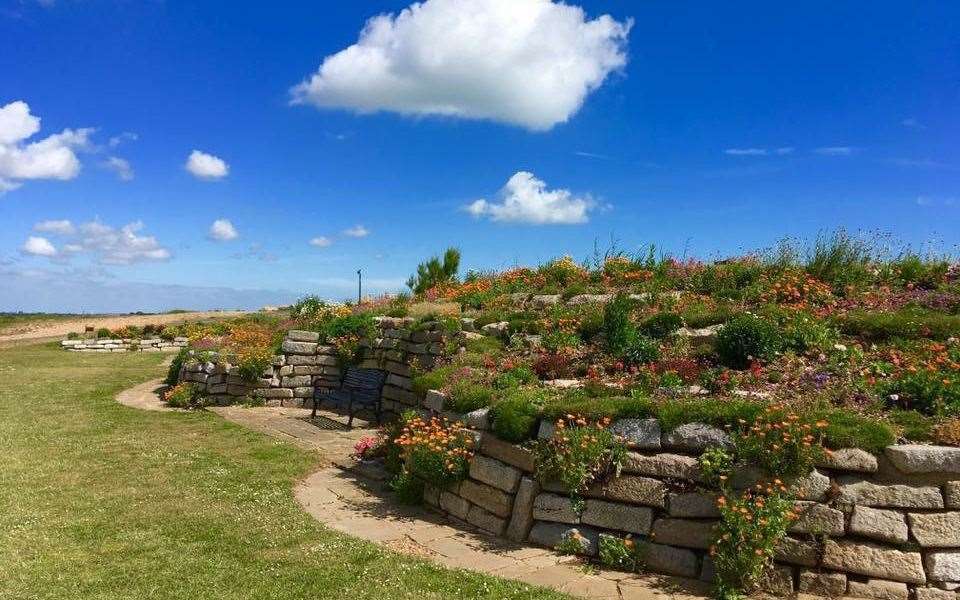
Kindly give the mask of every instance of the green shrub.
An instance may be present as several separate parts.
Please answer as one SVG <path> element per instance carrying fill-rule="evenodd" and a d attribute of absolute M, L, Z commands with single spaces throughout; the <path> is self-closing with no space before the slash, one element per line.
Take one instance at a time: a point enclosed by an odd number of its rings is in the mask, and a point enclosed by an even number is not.
<path fill-rule="evenodd" d="M 523 385 L 536 383 L 538 379 L 536 374 L 529 366 L 521 365 L 508 369 L 497 374 L 493 381 L 493 388 L 500 390 L 506 390 L 519 387 Z"/>
<path fill-rule="evenodd" d="M 907 439 L 915 442 L 930 441 L 934 439 L 934 423 L 931 419 L 920 413 L 914 410 L 894 410 L 889 413 L 888 417 L 893 424 L 899 428 L 902 436 Z"/>
<path fill-rule="evenodd" d="M 634 334 L 620 355 L 624 363 L 628 365 L 641 365 L 656 362 L 660 357 L 660 344 L 655 340 L 640 334 Z"/>
<path fill-rule="evenodd" d="M 188 350 L 184 347 L 174 356 L 168 369 L 164 384 L 171 386 L 176 385 L 179 379 L 179 374 L 182 366 L 188 357 Z"/>
<path fill-rule="evenodd" d="M 810 417 L 827 422 L 827 427 L 823 430 L 824 444 L 827 448 L 838 449 L 852 447 L 859 448 L 874 453 L 882 453 L 883 449 L 896 442 L 896 434 L 890 425 L 881 421 L 875 417 L 866 417 L 850 411 L 841 409 L 824 409 L 810 413 Z"/>
<path fill-rule="evenodd" d="M 413 375 L 412 382 L 413 391 L 420 396 L 424 396 L 428 390 L 441 390 L 446 386 L 451 375 L 455 371 L 455 367 L 451 365 L 445 365 L 434 370 Z"/>
<path fill-rule="evenodd" d="M 469 381 L 458 381 L 451 386 L 449 392 L 449 408 L 455 412 L 460 413 L 466 413 L 489 406 L 493 403 L 494 393 L 492 389 L 482 384 Z"/>
<path fill-rule="evenodd" d="M 752 422 L 764 411 L 765 405 L 758 402 L 742 399 L 704 397 L 706 398 L 672 399 L 664 401 L 657 406 L 656 415 L 665 431 L 672 431 L 681 425 L 696 422 L 704 423 L 720 427 L 729 427 L 736 428 L 741 426 L 741 421 Z"/>
<path fill-rule="evenodd" d="M 586 304 L 579 314 L 579 318 L 578 333 L 583 340 L 587 341 L 591 340 L 603 331 L 604 317 L 604 311 L 595 305 L 590 304 Z"/>
<path fill-rule="evenodd" d="M 561 351 L 578 347 L 581 343 L 581 339 L 579 335 L 559 330 L 555 330 L 544 333 L 541 337 L 541 344 L 544 349 L 551 353 L 557 353 Z"/>
<path fill-rule="evenodd" d="M 75 340 L 80 338 L 80 334 L 76 332 L 69 332 L 66 339 L 71 340 Z"/>
<path fill-rule="evenodd" d="M 492 406 L 490 413 L 492 430 L 498 438 L 514 443 L 522 443 L 532 438 L 535 433 L 534 429 L 539 419 L 540 404 L 542 404 L 544 395 L 542 391 L 533 389 L 517 389 Z"/>
<path fill-rule="evenodd" d="M 708 448 L 699 456 L 698 463 L 702 477 L 703 483 L 710 488 L 719 488 L 728 477 L 733 467 L 734 462 L 734 458 L 726 449 L 717 446 Z"/>
<path fill-rule="evenodd" d="M 588 398 L 569 392 L 567 396 L 545 403 L 542 413 L 543 418 L 552 421 L 563 418 L 569 414 L 581 415 L 588 420 L 596 421 L 609 416 L 614 421 L 621 418 L 648 418 L 656 415 L 656 405 L 651 399 L 638 395 L 634 397 L 615 396 L 602 398 Z"/>
<path fill-rule="evenodd" d="M 889 266 L 894 270 L 896 281 L 902 285 L 911 285 L 923 289 L 935 289 L 946 280 L 946 275 L 949 269 L 949 262 L 939 259 L 926 259 L 913 252 L 907 252 L 901 256 Z"/>
<path fill-rule="evenodd" d="M 390 481 L 390 486 L 395 495 L 399 503 L 406 505 L 422 505 L 424 496 L 425 482 L 407 470 L 403 470 Z"/>
<path fill-rule="evenodd" d="M 745 313 L 734 317 L 728 321 L 718 334 L 716 348 L 718 355 L 723 363 L 729 367 L 737 369 L 748 368 L 753 360 L 764 361 L 771 359 L 780 348 L 780 332 L 775 325 L 754 315 Z"/>
<path fill-rule="evenodd" d="M 182 382 L 167 390 L 163 395 L 163 399 L 169 406 L 177 408 L 196 409 L 206 406 L 208 402 L 201 387 L 193 383 L 186 382 Z"/>
<path fill-rule="evenodd" d="M 652 338 L 661 339 L 670 335 L 680 329 L 683 325 L 682 318 L 678 314 L 670 312 L 660 312 L 648 318 L 639 325 L 639 332 Z"/>
<path fill-rule="evenodd" d="M 960 315 L 951 315 L 921 308 L 905 308 L 895 312 L 879 312 L 853 311 L 839 318 L 838 323 L 842 333 L 863 338 L 872 341 L 881 341 L 896 338 L 910 339 L 925 338 L 943 340 L 960 335 Z"/>
<path fill-rule="evenodd" d="M 631 320 L 631 314 L 634 303 L 627 295 L 619 294 L 604 307 L 603 329 L 608 350 L 613 355 L 618 356 L 622 354 L 636 334 L 634 325 Z"/>
<path fill-rule="evenodd" d="M 735 314 L 735 310 L 727 304 L 716 305 L 699 303 L 690 305 L 680 312 L 683 321 L 688 327 L 695 328 L 701 328 L 724 323 L 728 320 Z"/>
<path fill-rule="evenodd" d="M 638 565 L 638 547 L 631 537 L 622 538 L 607 534 L 600 534 L 598 547 L 600 564 L 605 567 L 625 571 L 632 572 L 636 570 Z"/>
<path fill-rule="evenodd" d="M 802 418 L 798 414 L 770 407 L 740 432 L 736 439 L 736 447 L 738 459 L 760 467 L 768 477 L 790 481 L 809 474 L 816 463 L 823 455 L 822 437 L 826 422 Z"/>
<path fill-rule="evenodd" d="M 99 328 L 96 332 L 96 337 L 99 339 L 106 339 L 111 337 L 111 331 L 107 328 Z"/>
<path fill-rule="evenodd" d="M 896 403 L 900 406 L 915 410 L 927 415 L 947 415 L 952 416 L 960 413 L 960 377 L 949 375 L 945 372 L 922 369 L 913 372 L 907 372 L 882 387 L 887 396 L 894 395 L 898 397 Z"/>

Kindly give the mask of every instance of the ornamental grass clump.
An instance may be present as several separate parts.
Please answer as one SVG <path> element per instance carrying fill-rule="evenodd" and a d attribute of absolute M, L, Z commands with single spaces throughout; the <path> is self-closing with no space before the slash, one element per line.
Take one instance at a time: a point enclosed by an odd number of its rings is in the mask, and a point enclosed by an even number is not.
<path fill-rule="evenodd" d="M 590 422 L 580 416 L 569 414 L 565 418 L 556 420 L 554 433 L 550 438 L 537 442 L 534 448 L 534 454 L 537 476 L 543 482 L 557 481 L 567 490 L 573 507 L 578 513 L 582 511 L 584 504 L 583 495 L 592 484 L 613 476 L 618 476 L 626 455 L 626 448 L 623 442 L 607 429 L 611 418 L 605 417 L 595 422 Z"/>
<path fill-rule="evenodd" d="M 194 383 L 186 382 L 182 382 L 166 390 L 162 395 L 163 399 L 169 406 L 177 408 L 194 409 L 202 408 L 207 405 L 207 400 L 200 387 Z"/>

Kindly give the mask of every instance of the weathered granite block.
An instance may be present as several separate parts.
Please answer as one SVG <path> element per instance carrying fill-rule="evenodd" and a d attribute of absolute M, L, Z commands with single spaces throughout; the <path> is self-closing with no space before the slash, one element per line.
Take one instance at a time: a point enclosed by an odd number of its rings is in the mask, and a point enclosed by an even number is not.
<path fill-rule="evenodd" d="M 844 535 L 845 528 L 844 521 L 844 514 L 840 511 L 818 503 L 798 500 L 795 504 L 795 510 L 800 513 L 798 518 L 788 530 L 793 533 L 804 533 L 834 537 L 840 537 Z"/>
<path fill-rule="evenodd" d="M 539 486 L 536 481 L 529 477 L 522 477 L 515 498 L 510 520 L 506 532 L 507 538 L 518 543 L 526 540 L 533 523 L 533 518 L 532 514 L 534 501 L 539 491 Z"/>
<path fill-rule="evenodd" d="M 448 491 L 444 491 L 440 493 L 439 504 L 442 510 L 460 519 L 465 521 L 471 505 L 467 500 Z"/>
<path fill-rule="evenodd" d="M 850 520 L 850 533 L 878 540 L 895 543 L 905 543 L 908 538 L 908 528 L 903 514 L 893 510 L 876 509 L 862 506 L 856 506 Z"/>
<path fill-rule="evenodd" d="M 639 559 L 645 570 L 693 578 L 697 577 L 699 573 L 697 555 L 690 550 L 644 541 L 637 541 Z"/>
<path fill-rule="evenodd" d="M 669 511 L 670 516 L 674 517 L 693 518 L 719 518 L 720 514 L 717 504 L 717 495 L 710 493 L 688 492 L 690 493 L 671 494 L 668 499 Z"/>
<path fill-rule="evenodd" d="M 574 511 L 569 498 L 555 494 L 549 493 L 542 493 L 536 496 L 533 506 L 533 518 L 537 520 L 572 524 L 576 524 L 580 522 L 580 516 Z"/>
<path fill-rule="evenodd" d="M 878 462 L 875 456 L 863 450 L 854 448 L 845 449 L 833 450 L 822 457 L 818 462 L 817 466 L 837 470 L 870 473 L 878 471 Z"/>
<path fill-rule="evenodd" d="M 533 473 L 535 469 L 533 454 L 529 449 L 520 447 L 498 439 L 492 433 L 484 433 L 481 438 L 480 449 L 481 453 L 517 468 L 527 473 Z"/>
<path fill-rule="evenodd" d="M 956 447 L 924 445 L 896 445 L 885 448 L 885 454 L 897 469 L 907 474 L 926 473 L 941 473 L 960 474 L 960 448 Z"/>
<path fill-rule="evenodd" d="M 912 513 L 908 514 L 910 530 L 917 542 L 924 547 L 960 547 L 960 512 L 945 512 L 943 513 Z"/>
<path fill-rule="evenodd" d="M 926 578 L 920 553 L 892 549 L 867 542 L 860 542 L 827 540 L 824 545 L 823 566 L 830 569 L 909 583 L 926 583 Z"/>
<path fill-rule="evenodd" d="M 684 455 L 665 453 L 650 455 L 644 455 L 632 452 L 628 454 L 623 466 L 623 472 L 666 478 L 698 481 L 702 479 L 698 461 L 695 457 Z"/>
<path fill-rule="evenodd" d="M 940 582 L 951 582 L 960 581 L 960 551 L 940 551 L 927 554 L 924 558 L 924 563 L 930 580 Z"/>
<path fill-rule="evenodd" d="M 702 521 L 668 518 L 664 518 L 654 521 L 651 538 L 658 543 L 688 548 L 703 549 L 708 549 L 714 540 L 713 530 L 716 523 L 712 521 Z"/>
<path fill-rule="evenodd" d="M 847 576 L 841 573 L 827 572 L 818 572 L 806 570 L 801 570 L 799 578 L 798 588 L 800 592 L 829 597 L 838 597 L 844 595 L 847 589 Z"/>
<path fill-rule="evenodd" d="M 513 498 L 508 494 L 494 487 L 468 479 L 462 482 L 460 489 L 460 496 L 500 517 L 509 517 L 513 502 Z"/>
<path fill-rule="evenodd" d="M 943 498 L 939 488 L 934 486 L 914 486 L 894 484 L 890 485 L 882 485 L 856 478 L 845 477 L 839 479 L 840 491 L 838 502 L 847 504 L 876 507 L 938 509 L 944 506 Z"/>
<path fill-rule="evenodd" d="M 310 331 L 296 330 L 289 330 L 286 337 L 290 341 L 307 342 L 319 342 L 319 333 Z"/>
<path fill-rule="evenodd" d="M 581 544 L 582 554 L 589 555 L 594 555 L 598 552 L 599 532 L 591 528 L 585 527 L 575 527 L 559 523 L 552 523 L 537 521 L 533 526 L 529 535 L 529 541 L 534 544 L 551 548 L 555 548 L 565 540 L 571 537 L 578 539 Z"/>
<path fill-rule="evenodd" d="M 673 448 L 690 452 L 700 452 L 710 447 L 720 447 L 732 450 L 733 444 L 732 438 L 724 430 L 702 423 L 688 423 L 678 427 L 674 430 L 663 435 L 661 442 L 664 447 Z"/>
<path fill-rule="evenodd" d="M 658 419 L 646 419 L 626 418 L 615 421 L 610 427 L 611 432 L 622 437 L 629 446 L 640 449 L 659 449 L 661 445 L 661 428 Z"/>
<path fill-rule="evenodd" d="M 865 598 L 879 600 L 908 600 L 908 588 L 905 583 L 876 579 L 869 579 L 865 582 L 849 581 L 848 596 L 856 598 Z"/>
<path fill-rule="evenodd" d="M 818 565 L 820 558 L 820 549 L 818 544 L 815 540 L 809 539 L 800 539 L 789 536 L 784 536 L 777 544 L 774 550 L 774 556 L 775 560 L 786 563 L 809 567 L 813 567 Z"/>
<path fill-rule="evenodd" d="M 281 349 L 285 354 L 308 355 L 312 355 L 316 353 L 317 343 L 294 341 L 288 339 L 282 342 Z"/>
<path fill-rule="evenodd" d="M 608 529 L 646 535 L 650 532 L 653 515 L 653 511 L 649 508 L 608 502 L 600 500 L 587 500 L 580 519 L 582 523 Z"/>
<path fill-rule="evenodd" d="M 595 486 L 588 491 L 587 495 L 591 497 L 636 504 L 640 504 L 662 508 L 666 508 L 666 493 L 667 489 L 665 483 L 659 480 L 645 477 L 626 475 L 611 480 L 603 487 Z"/>
<path fill-rule="evenodd" d="M 471 461 L 469 473 L 470 477 L 509 493 L 516 492 L 521 476 L 520 470 L 497 460 L 477 453 Z"/>
<path fill-rule="evenodd" d="M 507 526 L 507 521 L 489 512 L 478 506 L 474 505 L 468 511 L 466 520 L 473 525 L 496 536 L 502 536 Z"/>

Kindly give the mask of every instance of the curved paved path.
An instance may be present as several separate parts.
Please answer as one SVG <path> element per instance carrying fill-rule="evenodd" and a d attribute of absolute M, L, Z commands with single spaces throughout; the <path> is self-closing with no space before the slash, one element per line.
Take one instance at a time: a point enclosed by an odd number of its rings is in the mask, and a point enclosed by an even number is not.
<path fill-rule="evenodd" d="M 295 497 L 304 510 L 326 526 L 346 534 L 375 542 L 396 551 L 421 557 L 451 568 L 462 568 L 559 590 L 574 596 L 603 600 L 700 600 L 710 590 L 701 582 L 664 576 L 630 574 L 613 571 L 598 571 L 576 558 L 560 556 L 549 550 L 511 543 L 424 508 L 401 506 L 392 500 L 384 471 L 379 466 L 355 463 L 350 457 L 353 446 L 361 437 L 373 435 L 377 432 L 366 423 L 352 429 L 345 427 L 339 414 L 321 410 L 316 425 L 308 422 L 310 411 L 303 409 L 271 407 L 248 408 L 229 406 L 210 409 L 230 421 L 321 453 L 327 465 L 295 484 Z M 116 399 L 125 405 L 148 410 L 175 410 L 163 405 L 156 392 L 160 379 L 150 381 L 120 393 Z"/>

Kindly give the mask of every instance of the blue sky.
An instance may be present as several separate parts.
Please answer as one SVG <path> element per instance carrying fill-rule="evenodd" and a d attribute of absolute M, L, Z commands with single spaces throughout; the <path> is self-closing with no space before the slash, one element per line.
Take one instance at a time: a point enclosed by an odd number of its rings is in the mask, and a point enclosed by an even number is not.
<path fill-rule="evenodd" d="M 120 311 L 244 306 L 288 301 L 308 291 L 336 299 L 353 294 L 356 268 L 362 268 L 372 290 L 398 289 L 419 260 L 452 244 L 461 247 L 467 268 L 502 268 L 568 254 L 580 259 L 615 237 L 628 250 L 654 242 L 673 252 L 713 256 L 766 246 L 787 235 L 812 239 L 821 229 L 885 230 L 904 243 L 955 252 L 960 239 L 960 47 L 960 4 L 940 2 L 810 2 L 788 9 L 777 3 L 580 2 L 563 7 L 543 0 L 431 0 L 412 13 L 382 18 L 361 34 L 369 18 L 400 13 L 408 2 L 298 3 L 26 0 L 0 1 L 0 159 L 0 310 Z"/>

